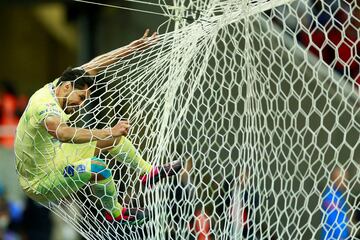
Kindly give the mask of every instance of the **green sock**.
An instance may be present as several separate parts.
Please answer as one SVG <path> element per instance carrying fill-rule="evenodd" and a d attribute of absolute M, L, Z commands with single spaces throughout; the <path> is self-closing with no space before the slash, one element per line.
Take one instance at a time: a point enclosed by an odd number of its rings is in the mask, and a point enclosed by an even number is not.
<path fill-rule="evenodd" d="M 152 167 L 152 165 L 144 160 L 130 141 L 125 137 L 121 137 L 120 141 L 110 152 L 111 155 L 116 158 L 116 160 L 130 164 L 131 167 L 135 169 L 140 169 L 142 173 L 149 173 Z"/>
<path fill-rule="evenodd" d="M 100 198 L 100 200 L 105 209 L 111 213 L 114 218 L 116 218 L 121 215 L 122 208 L 123 208 L 119 202 L 118 204 L 117 197 L 117 193 L 115 183 L 112 177 L 101 180 L 98 180 L 95 185 L 92 186 L 95 195 Z"/>

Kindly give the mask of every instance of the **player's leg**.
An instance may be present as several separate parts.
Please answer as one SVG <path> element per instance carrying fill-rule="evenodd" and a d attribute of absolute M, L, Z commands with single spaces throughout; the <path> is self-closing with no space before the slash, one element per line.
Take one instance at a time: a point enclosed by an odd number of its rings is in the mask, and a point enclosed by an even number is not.
<path fill-rule="evenodd" d="M 148 214 L 147 210 L 143 210 L 134 208 L 128 208 L 121 206 L 117 199 L 118 195 L 115 183 L 112 176 L 111 171 L 107 166 L 105 162 L 99 158 L 93 157 L 91 160 L 91 173 L 94 175 L 92 180 L 93 184 L 92 188 L 95 195 L 100 198 L 102 204 L 105 209 L 104 213 L 106 220 L 111 222 L 115 220 L 115 221 L 120 222 L 126 224 L 140 224 L 144 222 L 148 218 Z"/>
<path fill-rule="evenodd" d="M 61 148 L 57 152 L 55 161 L 58 165 L 65 166 L 74 165 L 76 169 L 78 163 L 81 163 L 81 159 L 91 159 L 90 170 L 87 164 L 88 172 L 90 171 L 92 177 L 90 181 L 95 183 L 93 190 L 96 195 L 98 195 L 101 200 L 103 206 L 107 206 L 108 211 L 106 211 L 107 220 L 111 221 L 114 219 L 130 224 L 135 224 L 144 220 L 147 216 L 147 212 L 142 210 L 137 209 L 121 208 L 114 199 L 117 199 L 117 193 L 115 190 L 115 184 L 113 181 L 110 169 L 107 168 L 105 162 L 98 158 L 92 157 L 99 154 L 99 148 L 96 146 L 102 145 L 96 142 L 90 142 L 92 143 L 76 144 L 70 144 L 64 143 Z M 101 144 L 105 147 L 110 144 L 114 144 L 114 142 L 110 143 L 108 142 L 105 144 Z M 121 210 L 122 217 L 118 216 L 119 212 L 117 209 Z M 111 207 L 115 205 L 115 209 Z"/>
<path fill-rule="evenodd" d="M 96 157 L 90 158 L 74 162 L 65 166 L 59 171 L 54 171 L 50 173 L 45 177 L 41 179 L 42 184 L 37 189 L 38 193 L 47 199 L 47 201 L 54 201 L 66 198 L 75 193 L 86 184 L 91 183 L 92 190 L 95 196 L 98 197 L 104 210 L 104 216 L 109 221 L 115 220 L 122 223 L 131 224 L 138 224 L 142 222 L 147 218 L 148 214 L 147 212 L 142 210 L 125 208 L 117 200 L 118 195 L 115 183 L 112 176 L 111 170 L 109 169 L 104 161 Z"/>
<path fill-rule="evenodd" d="M 117 200 L 118 195 L 115 183 L 113 179 L 111 171 L 103 160 L 95 157 L 91 158 L 91 164 L 90 171 L 92 175 L 90 182 L 92 183 L 91 187 L 95 196 L 99 198 L 102 205 L 111 218 L 116 218 L 120 217 L 122 212 L 123 208 Z"/>
<path fill-rule="evenodd" d="M 103 151 L 109 152 L 111 156 L 112 156 L 117 160 L 124 163 L 128 164 L 135 169 L 139 169 L 143 173 L 149 173 L 152 167 L 152 166 L 149 162 L 145 161 L 134 146 L 130 141 L 130 140 L 125 137 L 120 137 L 122 138 L 118 138 L 110 140 L 103 140 L 97 141 L 97 146 L 96 154 Z"/>
<path fill-rule="evenodd" d="M 184 164 L 182 159 L 158 166 L 153 166 L 142 158 L 142 157 L 137 150 L 129 140 L 125 137 L 121 137 L 116 139 L 110 140 L 97 141 L 97 148 L 96 153 L 100 153 L 102 151 L 106 151 L 108 152 L 119 161 L 124 162 L 129 164 L 132 168 L 141 170 L 143 174 L 141 177 L 141 181 L 143 185 L 152 185 L 158 182 L 163 178 L 169 177 L 175 175 L 181 171 Z"/>

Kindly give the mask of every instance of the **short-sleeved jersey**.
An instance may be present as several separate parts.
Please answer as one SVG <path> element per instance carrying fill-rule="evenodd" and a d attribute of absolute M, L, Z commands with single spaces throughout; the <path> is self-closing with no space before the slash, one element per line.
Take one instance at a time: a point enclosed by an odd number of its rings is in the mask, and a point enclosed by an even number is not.
<path fill-rule="evenodd" d="M 36 177 L 46 175 L 48 169 L 53 167 L 51 161 L 55 158 L 56 150 L 60 146 L 60 141 L 47 132 L 44 123 L 45 118 L 52 115 L 59 116 L 62 122 L 68 121 L 69 117 L 60 106 L 55 96 L 55 92 L 54 87 L 57 80 L 55 81 L 46 85 L 33 94 L 21 118 L 17 127 L 15 143 L 16 165 L 19 175 L 24 178 L 30 181 Z"/>

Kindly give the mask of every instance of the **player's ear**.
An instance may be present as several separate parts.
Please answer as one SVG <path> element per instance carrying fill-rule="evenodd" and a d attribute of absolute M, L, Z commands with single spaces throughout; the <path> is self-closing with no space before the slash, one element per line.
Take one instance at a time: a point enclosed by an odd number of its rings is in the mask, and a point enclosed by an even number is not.
<path fill-rule="evenodd" d="M 64 83 L 64 87 L 66 91 L 71 91 L 72 89 L 72 83 L 69 81 L 68 81 Z"/>

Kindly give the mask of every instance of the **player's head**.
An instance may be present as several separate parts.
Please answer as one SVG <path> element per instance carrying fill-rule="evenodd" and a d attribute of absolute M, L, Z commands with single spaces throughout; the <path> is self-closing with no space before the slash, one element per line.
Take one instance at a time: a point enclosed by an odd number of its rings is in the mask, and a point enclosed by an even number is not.
<path fill-rule="evenodd" d="M 86 99 L 89 98 L 91 92 L 91 88 L 94 84 L 94 78 L 88 75 L 83 69 L 79 68 L 69 68 L 64 71 L 58 82 L 58 86 L 60 89 L 58 98 L 59 97 L 63 99 L 62 104 L 62 108 L 64 109 L 65 113 L 69 114 L 73 113 L 80 107 L 81 107 Z"/>

